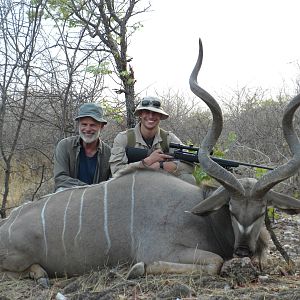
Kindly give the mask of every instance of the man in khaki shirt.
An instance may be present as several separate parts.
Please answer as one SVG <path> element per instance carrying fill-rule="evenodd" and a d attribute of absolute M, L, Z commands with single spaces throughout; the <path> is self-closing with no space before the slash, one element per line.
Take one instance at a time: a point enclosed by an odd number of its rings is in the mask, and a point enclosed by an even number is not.
<path fill-rule="evenodd" d="M 175 134 L 163 130 L 159 127 L 160 121 L 168 118 L 170 116 L 162 109 L 160 99 L 153 97 L 144 97 L 141 101 L 135 111 L 134 114 L 139 117 L 139 122 L 133 129 L 129 129 L 129 131 L 133 131 L 134 139 L 135 139 L 133 147 L 137 148 L 148 149 L 151 154 L 147 157 L 140 161 L 134 162 L 128 164 L 128 159 L 126 153 L 126 148 L 128 145 L 128 130 L 118 134 L 115 139 L 111 150 L 110 165 L 112 176 L 114 177 L 123 171 L 133 167 L 140 168 L 162 169 L 194 184 L 194 179 L 191 174 L 193 170 L 193 166 L 179 161 L 171 160 L 172 156 L 168 155 L 163 152 L 162 145 L 165 142 L 168 146 L 170 142 L 175 143 L 181 143 L 180 139 Z M 168 152 L 172 153 L 173 149 L 168 149 Z M 166 142 L 162 140 L 166 138 Z"/>

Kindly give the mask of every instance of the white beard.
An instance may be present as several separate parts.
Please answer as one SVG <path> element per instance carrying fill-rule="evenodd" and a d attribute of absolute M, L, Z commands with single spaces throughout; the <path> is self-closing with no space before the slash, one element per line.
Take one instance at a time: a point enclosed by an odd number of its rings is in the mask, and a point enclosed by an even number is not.
<path fill-rule="evenodd" d="M 91 136 L 86 136 L 79 128 L 79 134 L 83 141 L 88 144 L 92 143 L 98 139 L 100 135 L 100 131 L 102 130 L 100 130 L 96 132 Z"/>

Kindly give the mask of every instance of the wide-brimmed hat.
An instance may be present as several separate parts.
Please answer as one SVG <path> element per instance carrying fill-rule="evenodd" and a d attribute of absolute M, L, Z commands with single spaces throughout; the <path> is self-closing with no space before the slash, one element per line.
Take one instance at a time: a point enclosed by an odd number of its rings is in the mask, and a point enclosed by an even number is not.
<path fill-rule="evenodd" d="M 102 107 L 97 105 L 94 103 L 84 103 L 84 104 L 80 106 L 78 116 L 74 119 L 77 120 L 80 118 L 86 117 L 90 117 L 99 122 L 107 124 L 107 122 L 103 117 L 103 111 Z"/>
<path fill-rule="evenodd" d="M 142 98 L 134 113 L 135 117 L 139 115 L 139 111 L 143 110 L 147 110 L 159 113 L 161 114 L 161 119 L 164 120 L 168 118 L 169 116 L 161 107 L 161 100 L 155 97 L 148 96 L 143 98 Z"/>

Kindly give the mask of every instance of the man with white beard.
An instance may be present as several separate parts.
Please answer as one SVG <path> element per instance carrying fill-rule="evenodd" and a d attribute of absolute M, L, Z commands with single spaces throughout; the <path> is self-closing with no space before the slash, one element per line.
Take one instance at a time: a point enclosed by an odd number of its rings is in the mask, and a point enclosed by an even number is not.
<path fill-rule="evenodd" d="M 79 109 L 78 116 L 74 119 L 78 121 L 79 135 L 65 138 L 58 143 L 56 147 L 54 161 L 54 171 L 55 191 L 59 191 L 70 187 L 94 184 L 107 180 L 110 176 L 109 158 L 111 151 L 110 147 L 100 139 L 100 134 L 104 126 L 107 122 L 103 117 L 103 109 L 99 106 L 93 103 L 84 103 Z"/>

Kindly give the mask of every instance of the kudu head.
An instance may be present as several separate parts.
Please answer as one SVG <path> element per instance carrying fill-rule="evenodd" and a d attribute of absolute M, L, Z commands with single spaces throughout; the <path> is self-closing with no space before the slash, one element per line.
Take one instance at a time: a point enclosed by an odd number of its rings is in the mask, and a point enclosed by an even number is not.
<path fill-rule="evenodd" d="M 192 213 L 199 215 L 205 215 L 222 207 L 223 205 L 228 204 L 235 238 L 234 254 L 238 256 L 253 256 L 256 251 L 257 240 L 264 222 L 264 216 L 268 205 L 272 205 L 278 208 L 285 210 L 290 213 L 295 213 L 300 212 L 300 201 L 296 199 L 280 193 L 270 190 L 278 183 L 290 177 L 297 171 L 300 166 L 300 145 L 298 137 L 295 132 L 293 126 L 293 116 L 300 104 L 300 94 L 292 99 L 286 107 L 283 115 L 282 124 L 283 132 L 293 157 L 285 164 L 265 174 L 262 178 L 258 180 L 251 178 L 238 179 L 231 173 L 216 163 L 210 158 L 210 154 L 218 139 L 222 131 L 223 123 L 222 111 L 215 99 L 198 85 L 197 78 L 202 63 L 203 51 L 201 40 L 199 40 L 199 52 L 198 59 L 190 77 L 190 87 L 193 93 L 204 101 L 210 109 L 213 117 L 212 124 L 201 145 L 198 154 L 199 161 L 201 166 L 205 172 L 220 183 L 221 187 L 215 191 L 212 195 L 193 208 Z"/>

